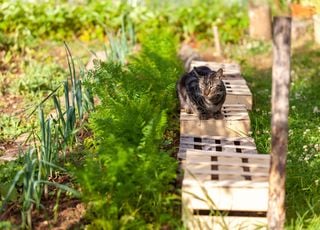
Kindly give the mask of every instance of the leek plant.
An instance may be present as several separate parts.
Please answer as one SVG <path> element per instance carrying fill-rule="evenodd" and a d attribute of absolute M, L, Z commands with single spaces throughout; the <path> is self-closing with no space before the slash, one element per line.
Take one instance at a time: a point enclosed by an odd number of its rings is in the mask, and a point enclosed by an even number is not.
<path fill-rule="evenodd" d="M 32 211 L 35 207 L 38 209 L 42 208 L 41 201 L 42 196 L 48 199 L 49 193 L 49 186 L 53 186 L 61 190 L 69 192 L 74 195 L 79 195 L 77 191 L 65 185 L 52 182 L 48 180 L 55 172 L 67 171 L 63 168 L 58 166 L 61 155 L 65 156 L 67 151 L 72 149 L 76 140 L 77 130 L 83 121 L 84 113 L 87 113 L 93 106 L 93 98 L 90 90 L 82 87 L 82 80 L 76 76 L 75 65 L 68 46 L 65 44 L 70 75 L 70 79 L 68 79 L 55 89 L 47 96 L 42 100 L 40 104 L 35 107 L 29 116 L 33 115 L 37 109 L 39 112 L 40 131 L 38 136 L 34 131 L 28 137 L 34 136 L 32 145 L 33 147 L 24 152 L 24 163 L 22 169 L 17 172 L 5 198 L 0 211 L 4 209 L 9 200 L 10 196 L 16 191 L 16 187 L 22 186 L 22 192 L 21 197 L 22 199 L 21 210 L 22 219 L 21 228 L 32 228 Z M 43 104 L 47 102 L 52 97 L 56 115 L 52 114 L 46 118 L 43 108 Z M 63 85 L 65 105 L 64 109 L 58 97 L 58 91 Z"/>

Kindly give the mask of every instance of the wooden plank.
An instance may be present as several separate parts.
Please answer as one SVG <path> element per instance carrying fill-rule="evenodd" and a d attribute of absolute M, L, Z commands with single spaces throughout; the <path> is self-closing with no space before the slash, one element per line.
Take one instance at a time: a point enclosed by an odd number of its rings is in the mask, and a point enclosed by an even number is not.
<path fill-rule="evenodd" d="M 212 136 L 214 137 L 206 136 L 200 136 L 180 135 L 180 143 L 178 155 L 178 159 L 186 159 L 186 149 L 196 149 L 210 151 L 231 152 L 251 153 L 256 154 L 257 152 L 256 147 L 253 139 L 249 137 L 232 137 Z"/>
<path fill-rule="evenodd" d="M 220 144 L 236 146 L 250 147 L 255 146 L 253 138 L 249 137 L 233 137 L 213 136 L 194 136 L 186 135 L 182 135 L 180 136 L 180 140 L 181 142 L 190 143 L 209 144 Z"/>
<path fill-rule="evenodd" d="M 184 140 L 182 144 L 190 145 L 195 146 L 193 145 L 202 146 L 201 150 L 211 150 L 219 146 L 220 146 L 223 148 L 236 148 L 247 149 L 252 150 L 256 149 L 254 145 L 243 145 L 242 143 L 241 147 L 239 143 L 239 145 L 232 144 L 234 143 L 230 144 L 229 145 L 226 141 L 222 146 L 221 142 L 217 143 L 205 142 L 206 141 L 200 142 L 193 141 L 194 138 L 190 138 L 190 140 Z M 181 143 L 183 138 L 183 137 L 181 137 L 180 140 Z"/>
<path fill-rule="evenodd" d="M 211 181 L 209 180 L 205 182 L 208 186 L 214 188 L 214 187 L 233 188 L 249 188 L 253 189 L 258 188 L 263 188 L 268 187 L 268 182 L 266 181 L 262 181 L 242 180 L 229 180 L 215 181 Z M 200 181 L 194 179 L 194 177 L 189 177 L 184 181 L 184 185 L 187 186 L 197 186 L 202 182 L 198 182 Z"/>
<path fill-rule="evenodd" d="M 195 167 L 191 167 L 189 164 L 186 168 L 186 171 L 189 170 L 198 175 L 229 175 L 233 176 L 236 174 L 240 174 L 236 176 L 240 176 L 243 177 L 247 176 L 251 176 L 264 177 L 268 178 L 269 175 L 268 172 L 257 172 L 259 173 L 253 172 L 244 172 L 243 169 L 242 169 L 237 166 L 241 166 L 242 165 L 234 166 L 235 169 L 233 170 L 229 169 L 233 167 L 226 168 L 225 166 L 226 170 L 218 170 L 206 169 L 208 168 L 207 165 L 203 165 L 206 166 L 204 170 L 204 167 L 203 167 L 199 169 L 195 169 Z M 245 167 L 249 167 L 249 165 L 245 165 L 247 166 L 242 166 Z M 218 164 L 214 164 L 210 166 L 213 166 Z"/>
<path fill-rule="evenodd" d="M 251 91 L 248 88 L 248 85 L 247 85 L 245 80 L 223 80 L 225 86 L 228 88 L 232 87 L 236 87 L 248 89 L 248 91 Z"/>
<path fill-rule="evenodd" d="M 252 98 L 251 96 L 247 96 L 236 94 L 227 94 L 226 101 L 224 102 L 229 103 L 240 103 L 246 105 L 246 107 L 248 110 L 252 110 Z"/>
<path fill-rule="evenodd" d="M 184 223 L 186 228 L 189 229 L 213 230 L 219 230 L 234 229 L 238 230 L 242 229 L 249 230 L 254 230 L 258 229 L 262 230 L 266 230 L 267 220 L 265 217 L 247 217 L 231 216 L 233 217 L 227 216 L 212 216 L 206 215 L 208 216 L 192 215 L 184 215 Z"/>
<path fill-rule="evenodd" d="M 209 183 L 203 182 L 196 186 L 195 187 L 193 183 L 191 187 L 184 181 L 182 188 L 182 203 L 183 207 L 188 209 L 192 211 L 197 210 L 219 210 L 252 211 L 267 211 L 268 205 L 268 184 L 266 183 L 264 188 L 263 186 L 259 187 L 252 188 L 242 187 L 225 187 L 209 186 L 214 183 Z"/>
<path fill-rule="evenodd" d="M 240 73 L 241 71 L 239 64 L 235 63 L 225 63 L 215 62 L 201 61 L 193 60 L 191 63 L 190 69 L 194 68 L 192 67 L 202 66 L 206 66 L 213 70 L 219 70 L 217 69 L 221 68 L 225 71 L 236 71 Z"/>
<path fill-rule="evenodd" d="M 225 104 L 244 104 L 248 110 L 252 110 L 252 95 L 250 90 L 245 81 L 246 80 L 224 80 L 224 83 L 226 88 L 227 94 L 225 102 Z"/>
<path fill-rule="evenodd" d="M 212 151 L 196 150 L 187 149 L 186 153 L 185 170 L 182 188 L 183 205 L 191 210 L 209 210 L 211 209 L 218 210 L 267 211 L 268 201 L 268 185 L 270 162 L 270 155 Z"/>
<path fill-rule="evenodd" d="M 200 155 L 214 156 L 239 158 L 243 158 L 258 159 L 262 159 L 266 161 L 267 163 L 270 159 L 270 155 L 268 154 L 252 154 L 228 152 L 210 151 L 201 150 L 193 149 L 187 149 L 186 156 L 187 154 L 187 157 L 191 155 L 197 155 L 202 156 Z"/>
<path fill-rule="evenodd" d="M 209 151 L 194 149 L 186 149 L 186 159 L 183 166 L 185 171 L 184 179 L 193 178 L 196 180 L 203 181 L 212 180 L 216 181 L 229 180 L 240 180 L 263 181 L 267 181 L 269 177 L 270 159 L 270 155 L 264 154 L 241 153 L 237 152 L 229 152 Z"/>
<path fill-rule="evenodd" d="M 223 79 L 223 81 L 225 84 L 226 85 L 234 84 L 237 85 L 244 86 L 242 85 L 247 85 L 247 83 L 245 79 Z"/>
<path fill-rule="evenodd" d="M 192 169 L 202 170 L 200 169 L 207 168 L 207 166 L 232 166 L 240 168 L 243 167 L 249 167 L 250 171 L 259 168 L 264 168 L 269 169 L 269 165 L 261 164 L 257 162 L 249 162 L 250 158 L 247 158 L 249 163 L 243 163 L 239 157 L 239 162 L 235 162 L 234 158 L 230 163 L 230 159 L 227 158 L 219 159 L 219 161 L 213 161 L 211 162 L 199 160 L 198 156 L 194 159 L 190 159 L 189 157 L 186 162 L 188 165 L 187 169 L 191 170 L 191 171 L 195 173 L 197 172 Z M 215 173 L 215 170 L 210 169 L 210 173 Z M 264 172 L 264 175 L 268 176 L 268 174 Z M 203 174 L 203 170 L 199 173 Z M 227 172 L 228 174 L 232 173 L 231 172 Z M 222 172 L 219 171 L 220 175 Z M 246 159 L 246 158 L 242 158 L 242 159 Z"/>
<path fill-rule="evenodd" d="M 192 150 L 188 149 L 186 153 L 185 173 L 182 186 L 182 191 L 183 205 L 192 210 L 199 209 L 234 210 L 267 211 L 268 201 L 268 182 L 270 162 L 270 155 L 254 154 L 232 153 L 228 152 L 224 153 L 214 151 Z M 213 202 L 215 207 L 211 207 Z M 251 161 L 252 158 L 256 161 Z"/>
<path fill-rule="evenodd" d="M 197 136 L 201 135 L 220 136 L 232 137 L 243 136 L 248 136 L 250 129 L 250 122 L 248 113 L 244 105 L 239 106 L 229 105 L 224 105 L 222 109 L 223 119 L 219 120 L 214 119 L 202 120 L 198 119 L 197 115 L 192 114 L 188 114 L 182 111 L 181 110 L 180 117 L 180 133 L 183 135 L 193 135 Z"/>
<path fill-rule="evenodd" d="M 193 60 L 190 65 L 190 67 L 189 71 L 190 71 L 194 68 L 192 67 L 202 66 L 206 66 L 215 71 L 216 71 L 220 68 L 222 68 L 224 71 L 224 79 L 243 79 L 243 77 L 241 75 L 241 71 L 240 66 L 236 63 L 221 63 L 215 62 L 199 61 Z"/>
<path fill-rule="evenodd" d="M 204 150 L 213 150 L 218 148 L 222 150 L 220 151 L 223 151 L 223 149 L 233 149 L 235 153 L 240 146 L 241 152 L 243 152 L 243 150 L 256 150 L 256 147 L 254 146 L 249 146 L 251 145 L 245 146 L 247 145 L 238 146 L 229 144 L 220 145 L 222 144 L 214 144 L 202 142 L 198 142 L 188 141 L 183 143 L 181 143 L 189 146 L 193 146 L 194 149 L 195 144 L 199 149 Z"/>

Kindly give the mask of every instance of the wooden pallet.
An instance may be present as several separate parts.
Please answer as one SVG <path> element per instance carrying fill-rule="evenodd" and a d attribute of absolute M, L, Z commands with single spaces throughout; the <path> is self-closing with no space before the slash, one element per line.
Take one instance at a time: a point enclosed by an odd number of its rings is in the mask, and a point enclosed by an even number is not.
<path fill-rule="evenodd" d="M 250 90 L 245 80 L 223 80 L 224 83 L 226 88 L 227 94 L 225 102 L 225 104 L 244 104 L 248 110 L 252 110 L 252 95 Z"/>
<path fill-rule="evenodd" d="M 268 182 L 270 159 L 270 155 L 213 151 L 197 150 L 186 150 L 185 171 L 182 188 L 182 195 L 183 217 L 184 222 L 190 229 L 194 229 L 193 225 L 209 225 L 207 229 L 225 229 L 221 224 L 225 222 L 226 229 L 239 229 L 240 226 L 245 226 L 245 229 L 255 229 L 256 225 L 267 224 L 266 215 L 268 203 Z M 207 228 L 198 228 L 202 230 Z"/>
<path fill-rule="evenodd" d="M 180 143 L 178 155 L 178 158 L 182 160 L 186 158 L 186 153 L 187 149 L 194 150 L 192 149 L 205 150 L 213 150 L 221 152 L 248 153 L 257 153 L 256 147 L 253 139 L 249 137 L 234 137 L 210 136 L 200 136 L 180 135 Z"/>
<path fill-rule="evenodd" d="M 191 62 L 190 67 L 190 71 L 194 68 L 192 67 L 202 66 L 206 66 L 215 71 L 216 71 L 220 68 L 222 68 L 224 71 L 224 79 L 229 80 L 234 80 L 238 79 L 243 80 L 243 78 L 240 73 L 240 67 L 238 64 L 234 63 L 221 63 L 213 62 L 199 61 L 195 61 L 195 60 Z"/>
<path fill-rule="evenodd" d="M 180 135 L 188 135 L 201 136 L 205 135 L 214 136 L 237 137 L 242 136 L 248 136 L 250 129 L 250 122 L 248 112 L 245 105 L 239 104 L 233 104 L 231 105 L 224 105 L 222 109 L 222 113 L 224 116 L 224 118 L 220 120 L 213 119 L 203 120 L 199 120 L 198 116 L 194 114 L 188 114 L 181 110 L 180 117 Z"/>

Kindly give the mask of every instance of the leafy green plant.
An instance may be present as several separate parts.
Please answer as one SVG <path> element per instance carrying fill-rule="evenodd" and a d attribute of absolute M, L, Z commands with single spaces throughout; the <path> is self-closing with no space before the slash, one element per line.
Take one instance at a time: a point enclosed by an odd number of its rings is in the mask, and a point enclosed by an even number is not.
<path fill-rule="evenodd" d="M 146 3 L 133 7 L 125 2 L 120 3 L 104 1 L 98 2 L 91 1 L 87 4 L 75 3 L 58 3 L 51 1 L 39 2 L 35 3 L 31 2 L 13 1 L 15 2 L 5 1 L 0 8 L 0 28 L 12 37 L 19 50 L 31 45 L 34 41 L 40 38 L 47 38 L 59 40 L 71 38 L 75 35 L 86 41 L 97 38 L 102 40 L 110 31 L 114 32 L 119 30 L 122 26 L 124 15 L 126 22 L 134 22 L 139 40 L 144 31 L 148 31 L 152 28 L 171 26 L 184 40 L 195 35 L 201 38 L 212 37 L 212 24 L 219 26 L 222 41 L 228 43 L 237 43 L 245 33 L 248 23 L 245 5 L 238 2 L 228 3 L 216 0 L 210 0 L 202 1 L 194 0 L 187 3 L 178 4 L 169 1 L 158 3 L 151 1 L 146 1 Z M 210 6 L 210 10 L 206 9 Z"/>
<path fill-rule="evenodd" d="M 10 222 L 8 221 L 0 221 L 0 228 L 3 229 L 12 229 L 12 226 Z"/>
<path fill-rule="evenodd" d="M 11 186 L 12 180 L 17 173 L 23 166 L 22 157 L 21 157 L 17 159 L 18 160 L 7 162 L 0 162 L 0 173 L 1 171 L 0 178 L 0 208 L 2 205 L 2 203 L 5 199 Z M 18 197 L 18 192 L 16 188 L 15 188 L 7 198 L 8 201 L 17 201 Z"/>
<path fill-rule="evenodd" d="M 39 2 L 5 1 L 0 8 L 1 12 L 0 17 L 0 28 L 7 33 L 13 34 L 17 44 L 21 47 L 29 45 L 31 43 L 25 43 L 23 36 L 27 41 L 31 40 L 48 37 L 59 40 L 73 37 L 75 35 L 80 36 L 84 36 L 84 39 L 101 38 L 104 32 L 101 28 L 105 25 L 115 28 L 119 28 L 121 26 L 120 13 L 123 8 L 122 4 L 119 5 L 113 4 L 107 1 L 95 2 L 91 2 L 88 4 L 81 4 L 64 2 L 44 1 Z"/>
<path fill-rule="evenodd" d="M 34 61 L 30 61 L 24 68 L 24 74 L 17 81 L 16 86 L 17 90 L 23 95 L 31 95 L 33 96 L 41 93 L 40 97 L 53 90 L 62 80 L 62 79 L 66 78 L 66 74 L 64 70 L 59 66 L 47 63 L 43 64 Z"/>
<path fill-rule="evenodd" d="M 242 39 L 246 32 L 248 25 L 248 18 L 246 6 L 245 4 L 241 4 L 240 1 L 233 1 L 232 3 L 224 1 L 210 0 L 202 1 L 194 0 L 186 2 L 182 1 L 176 2 L 165 2 L 157 3 L 153 1 L 147 1 L 146 7 L 136 7 L 130 10 L 127 17 L 134 22 L 139 40 L 143 31 L 152 31 L 152 28 L 167 27 L 171 27 L 175 33 L 179 35 L 181 40 L 193 38 L 204 39 L 213 38 L 212 29 L 213 24 L 219 27 L 220 38 L 223 43 L 237 43 Z"/>
<path fill-rule="evenodd" d="M 88 153 L 85 165 L 76 173 L 83 192 L 84 199 L 88 204 L 88 209 L 87 217 L 90 221 L 90 228 L 133 228 L 151 226 L 157 228 L 165 224 L 173 224 L 171 215 L 176 215 L 173 204 L 177 201 L 170 184 L 175 179 L 177 162 L 165 152 L 160 150 L 163 139 L 163 135 L 167 127 L 168 114 L 175 108 L 174 89 L 176 79 L 182 69 L 180 62 L 176 58 L 176 44 L 168 32 L 160 30 L 147 35 L 142 44 L 142 51 L 129 60 L 127 65 L 123 66 L 119 63 L 102 63 L 95 73 L 96 82 L 92 84 L 102 103 L 96 109 L 90 120 L 90 125 L 94 133 L 93 145 Z M 93 178 L 100 178 L 99 182 Z"/>
<path fill-rule="evenodd" d="M 14 139 L 21 134 L 27 130 L 27 129 L 28 128 L 19 126 L 19 124 L 21 121 L 20 119 L 11 115 L 3 114 L 0 119 L 0 142 L 2 142 Z"/>

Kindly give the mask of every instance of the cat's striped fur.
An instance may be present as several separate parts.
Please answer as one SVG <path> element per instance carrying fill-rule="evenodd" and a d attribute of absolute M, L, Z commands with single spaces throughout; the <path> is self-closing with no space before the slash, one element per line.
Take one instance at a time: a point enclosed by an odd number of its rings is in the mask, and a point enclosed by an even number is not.
<path fill-rule="evenodd" d="M 201 66 L 197 67 L 194 67 L 193 70 L 188 73 L 186 73 L 178 80 L 176 89 L 179 97 L 181 109 L 183 109 L 188 113 L 193 113 L 198 115 L 199 119 L 205 120 L 211 118 L 222 119 L 221 109 L 226 97 L 226 89 L 222 80 L 223 74 L 223 70 L 213 71 L 209 68 L 205 66 Z"/>

